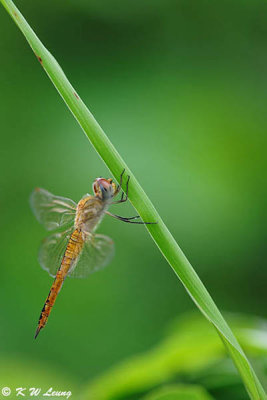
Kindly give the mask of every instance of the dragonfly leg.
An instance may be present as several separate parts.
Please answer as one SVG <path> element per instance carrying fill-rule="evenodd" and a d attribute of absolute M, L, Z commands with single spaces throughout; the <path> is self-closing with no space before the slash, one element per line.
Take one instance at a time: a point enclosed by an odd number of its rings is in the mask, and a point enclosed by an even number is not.
<path fill-rule="evenodd" d="M 140 218 L 140 216 L 129 217 L 125 217 L 119 216 L 115 214 L 109 213 L 111 212 L 106 211 L 106 214 L 110 216 L 123 222 L 134 224 L 157 224 L 157 222 L 153 222 L 135 221 L 131 221 L 134 219 Z"/>
<path fill-rule="evenodd" d="M 128 200 L 128 189 L 130 177 L 128 174 L 126 185 L 126 189 L 125 196 L 124 198 L 124 192 L 122 192 L 121 199 L 117 201 L 111 203 L 113 204 L 117 204 L 125 202 Z M 125 169 L 124 169 L 120 177 L 120 183 L 118 187 L 115 195 L 118 194 L 121 188 L 122 182 L 122 177 L 125 171 Z"/>
<path fill-rule="evenodd" d="M 123 176 L 125 172 L 125 167 L 120 175 L 120 180 L 119 185 L 118 185 L 114 194 L 114 197 L 120 192 L 122 184 Z"/>

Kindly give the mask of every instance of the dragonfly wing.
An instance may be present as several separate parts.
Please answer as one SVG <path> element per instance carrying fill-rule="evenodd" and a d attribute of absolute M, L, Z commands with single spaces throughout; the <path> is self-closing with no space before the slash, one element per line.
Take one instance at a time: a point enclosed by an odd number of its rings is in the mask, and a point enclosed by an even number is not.
<path fill-rule="evenodd" d="M 76 209 L 77 206 L 75 202 L 69 199 L 51 194 L 51 193 L 43 189 L 37 188 L 32 193 L 30 199 L 30 203 L 34 214 L 39 222 L 44 225 L 47 230 L 52 230 L 66 225 L 74 221 Z"/>
<path fill-rule="evenodd" d="M 67 231 L 53 234 L 49 236 L 43 240 L 39 252 L 38 259 L 40 264 L 42 268 L 48 272 L 51 276 L 55 277 L 58 269 L 60 267 L 61 263 L 63 257 L 72 231 L 68 229 Z"/>
<path fill-rule="evenodd" d="M 112 239 L 104 235 L 97 234 L 95 235 L 88 236 L 84 243 L 81 253 L 76 263 L 73 267 L 68 276 L 72 278 L 87 278 L 90 274 L 103 268 L 109 264 L 114 254 L 114 243 Z"/>

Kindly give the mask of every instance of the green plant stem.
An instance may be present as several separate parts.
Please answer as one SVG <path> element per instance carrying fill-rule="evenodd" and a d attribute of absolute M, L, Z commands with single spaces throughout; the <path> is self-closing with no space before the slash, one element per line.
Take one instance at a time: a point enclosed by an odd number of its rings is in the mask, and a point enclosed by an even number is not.
<path fill-rule="evenodd" d="M 244 353 L 232 332 L 196 273 L 160 217 L 149 199 L 119 154 L 67 79 L 61 68 L 53 56 L 43 45 L 22 15 L 11 0 L 0 0 L 3 5 L 24 35 L 40 63 L 78 122 L 88 138 L 115 178 L 118 180 L 121 172 L 125 168 L 127 174 L 131 175 L 131 181 L 129 193 L 129 199 L 142 218 L 147 221 L 157 221 L 157 225 L 147 225 L 147 228 L 155 242 L 197 306 L 207 319 L 213 324 L 237 367 L 252 400 L 266 399 L 265 393 Z M 122 186 L 125 190 L 125 180 Z"/>

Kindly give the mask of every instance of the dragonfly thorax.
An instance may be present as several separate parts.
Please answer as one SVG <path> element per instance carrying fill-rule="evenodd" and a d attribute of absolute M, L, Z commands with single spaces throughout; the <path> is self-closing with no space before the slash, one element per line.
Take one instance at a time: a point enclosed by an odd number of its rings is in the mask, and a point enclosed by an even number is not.
<path fill-rule="evenodd" d="M 110 203 L 101 199 L 96 196 L 90 196 L 90 195 L 80 200 L 77 206 L 76 214 L 75 219 L 75 227 L 85 232 L 90 233 L 94 231 L 101 221 Z"/>

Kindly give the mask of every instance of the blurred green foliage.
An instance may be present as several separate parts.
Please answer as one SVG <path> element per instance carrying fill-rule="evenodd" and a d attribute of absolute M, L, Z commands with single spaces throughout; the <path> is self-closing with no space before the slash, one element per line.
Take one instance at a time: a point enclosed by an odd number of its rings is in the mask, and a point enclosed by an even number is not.
<path fill-rule="evenodd" d="M 212 397 L 202 388 L 195 385 L 176 385 L 157 390 L 149 395 L 144 397 L 143 400 L 212 400 Z"/>
<path fill-rule="evenodd" d="M 239 376 L 233 365 L 227 357 L 226 352 L 214 328 L 209 324 L 198 314 L 193 313 L 185 315 L 174 321 L 166 333 L 166 337 L 152 349 L 143 354 L 132 357 L 109 370 L 88 385 L 82 395 L 82 399 L 95 400 L 126 399 L 140 398 L 140 393 L 148 391 L 165 383 L 187 382 L 190 387 L 168 388 L 161 388 L 165 397 L 165 392 L 174 391 L 178 400 L 182 390 L 192 392 L 191 384 L 196 384 L 206 387 L 216 399 L 223 398 L 239 400 L 246 398 L 246 393 Z M 266 358 L 267 348 L 266 321 L 254 318 L 229 314 L 228 318 L 241 345 L 252 359 L 258 359 L 258 372 L 263 384 L 267 384 L 263 360 Z M 152 390 L 151 399 L 154 395 Z M 162 395 L 160 390 L 158 395 Z"/>
<path fill-rule="evenodd" d="M 266 195 L 264 181 L 266 153 L 266 73 L 267 5 L 264 0 L 215 2 L 186 0 L 115 2 L 47 0 L 45 4 L 31 0 L 25 2 L 17 0 L 17 4 L 45 44 L 56 56 L 67 75 L 140 181 L 220 308 L 266 316 L 266 285 L 264 220 Z M 117 251 L 115 259 L 108 268 L 84 281 L 66 281 L 46 329 L 34 343 L 33 337 L 40 311 L 52 281 L 38 266 L 37 257 L 39 243 L 46 234 L 34 219 L 28 204 L 29 194 L 36 185 L 76 200 L 89 191 L 93 178 L 109 174 L 56 93 L 16 27 L 4 10 L 0 8 L 0 83 L 1 87 L 0 110 L 1 132 L 0 163 L 1 246 L 2 256 L 0 287 L 1 310 L 0 315 L 0 362 L 6 371 L 17 371 L 14 377 L 23 384 L 33 371 L 40 377 L 40 384 L 64 386 L 66 381 L 74 389 L 124 359 L 151 348 L 164 337 L 164 326 L 176 316 L 195 307 L 142 227 L 123 225 L 106 217 L 99 230 L 115 238 Z M 134 212 L 128 204 L 116 208 L 117 213 L 129 215 Z M 7 377 L 1 374 L 0 384 L 8 386 Z M 52 372 L 53 377 L 42 378 L 44 370 Z M 198 383 L 207 387 L 204 379 Z"/>

